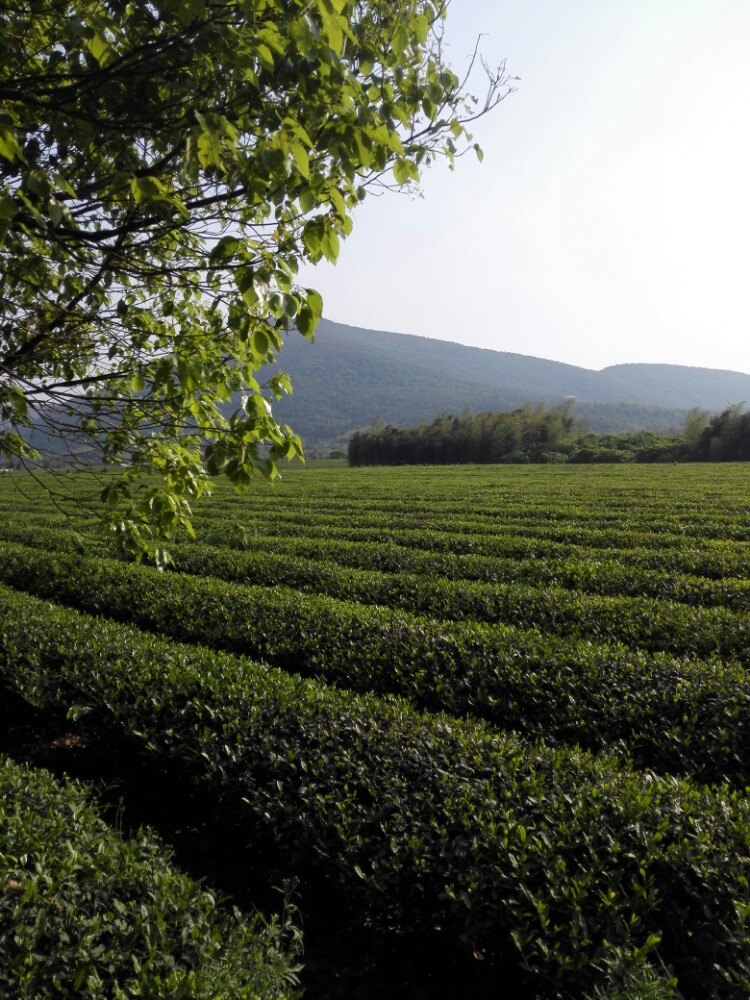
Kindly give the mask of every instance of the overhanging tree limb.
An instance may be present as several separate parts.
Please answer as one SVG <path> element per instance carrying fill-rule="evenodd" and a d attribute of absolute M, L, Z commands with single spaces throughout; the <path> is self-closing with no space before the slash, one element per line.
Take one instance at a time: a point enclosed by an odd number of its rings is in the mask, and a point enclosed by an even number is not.
<path fill-rule="evenodd" d="M 132 0 L 45 0 L 0 2 L 0 30 L 4 48 L 0 71 L 0 452 L 30 457 L 17 432 L 41 424 L 81 438 L 106 461 L 131 463 L 125 474 L 103 492 L 111 517 L 134 547 L 154 553 L 161 539 L 190 522 L 189 503 L 221 473 L 240 486 L 258 472 L 274 477 L 278 459 L 301 454 L 301 441 L 272 417 L 271 398 L 288 388 L 284 379 L 262 388 L 253 373 L 273 358 L 289 329 L 312 337 L 323 306 L 318 294 L 295 283 L 301 261 L 335 260 L 357 205 L 372 187 L 416 184 L 422 169 L 440 155 L 452 161 L 471 145 L 465 124 L 494 107 L 511 90 L 504 69 L 488 74 L 486 98 L 477 106 L 442 58 L 441 26 L 446 5 L 417 0 Z M 158 424 L 143 419 L 148 405 L 161 414 Z M 242 392 L 244 403 L 230 415 L 226 408 Z"/>

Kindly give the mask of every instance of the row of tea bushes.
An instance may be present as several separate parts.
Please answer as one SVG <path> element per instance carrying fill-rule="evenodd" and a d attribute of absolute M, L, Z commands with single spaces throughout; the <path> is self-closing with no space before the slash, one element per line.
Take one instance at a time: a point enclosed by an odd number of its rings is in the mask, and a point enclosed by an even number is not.
<path fill-rule="evenodd" d="M 583 545 L 550 543 L 520 536 L 504 538 L 502 548 L 493 554 L 454 552 L 444 545 L 439 551 L 398 543 L 391 532 L 385 533 L 379 542 L 367 540 L 351 541 L 322 537 L 284 537 L 250 533 L 229 522 L 220 528 L 201 531 L 198 542 L 241 550 L 263 549 L 337 562 L 359 568 L 375 568 L 397 572 L 402 570 L 457 579 L 475 579 L 490 582 L 498 581 L 496 563 L 543 560 L 553 567 L 568 560 L 619 566 L 637 571 L 652 571 L 718 579 L 750 576 L 750 553 L 729 543 L 707 547 L 696 545 L 693 539 L 686 539 L 683 547 L 663 550 L 631 548 L 603 553 L 599 550 L 588 550 Z"/>
<path fill-rule="evenodd" d="M 443 490 L 426 497 L 416 497 L 403 488 L 399 495 L 373 499 L 355 498 L 345 493 L 303 495 L 284 498 L 283 511 L 312 517 L 348 513 L 366 521 L 386 515 L 393 520 L 410 519 L 439 522 L 455 518 L 458 509 L 461 521 L 483 523 L 490 527 L 505 523 L 514 523 L 520 526 L 538 523 L 577 523 L 591 527 L 624 526 L 672 534 L 707 526 L 710 533 L 725 537 L 724 532 L 748 534 L 742 517 L 747 514 L 747 505 L 739 503 L 728 509 L 715 510 L 704 502 L 689 503 L 683 498 L 673 498 L 665 504 L 663 499 L 640 495 L 636 506 L 631 497 L 618 503 L 608 498 L 605 505 L 596 505 L 588 496 L 572 501 L 548 494 L 534 500 L 527 497 L 501 500 L 493 496 L 483 503 L 467 494 L 462 479 L 452 484 L 446 476 Z M 280 510 L 278 494 L 255 495 L 250 505 L 243 495 L 222 495 L 220 501 L 221 510 L 227 516 L 248 514 L 274 517 Z M 197 501 L 195 512 L 210 517 L 217 510 L 217 497 Z M 401 483 L 408 478 L 408 471 L 402 470 Z M 743 499 L 738 491 L 737 500 Z"/>
<path fill-rule="evenodd" d="M 715 580 L 653 568 L 628 565 L 618 560 L 571 557 L 555 560 L 538 558 L 490 560 L 486 557 L 456 556 L 402 549 L 395 560 L 388 561 L 390 547 L 362 545 L 354 543 L 322 544 L 310 555 L 295 555 L 295 545 L 242 551 L 219 544 L 215 535 L 212 544 L 171 544 L 169 549 L 173 567 L 179 571 L 260 585 L 281 585 L 369 603 L 380 603 L 447 618 L 466 616 L 495 621 L 491 590 L 481 584 L 517 584 L 540 587 L 557 587 L 605 596 L 648 597 L 701 607 L 720 607 L 743 612 L 750 611 L 750 580 L 733 578 Z M 109 555 L 114 549 L 105 537 L 85 542 L 69 530 L 11 521 L 0 526 L 0 539 L 51 550 L 68 551 L 99 551 Z M 410 604 L 408 574 L 432 581 L 426 589 L 423 582 L 414 604 Z M 402 579 L 374 578 L 371 572 L 398 573 Z M 462 570 L 474 576 L 458 576 Z"/>
<path fill-rule="evenodd" d="M 273 551 L 338 562 L 360 568 L 374 568 L 494 582 L 506 579 L 503 562 L 549 563 L 552 575 L 563 562 L 588 564 L 592 572 L 623 569 L 624 577 L 631 571 L 648 587 L 649 574 L 656 571 L 662 583 L 677 574 L 718 579 L 750 576 L 750 546 L 683 535 L 680 545 L 639 547 L 632 539 L 625 547 L 605 549 L 582 542 L 561 542 L 529 534 L 457 537 L 453 546 L 450 539 L 426 527 L 415 532 L 392 527 L 385 518 L 379 528 L 365 529 L 350 526 L 340 531 L 317 523 L 315 515 L 310 515 L 297 529 L 287 534 L 274 518 L 249 522 L 214 517 L 204 520 L 197 518 L 199 542 L 221 547 Z M 95 538 L 96 521 L 88 516 L 69 517 L 42 507 L 22 514 L 15 510 L 2 520 L 3 537 L 14 538 L 49 529 L 79 530 Z M 739 607 L 744 599 L 743 580 L 732 579 L 730 585 L 739 584 Z"/>
<path fill-rule="evenodd" d="M 221 506 L 200 504 L 196 512 L 197 523 L 209 529 L 216 525 L 237 524 L 257 532 L 269 527 L 296 534 L 299 529 L 315 525 L 332 529 L 352 527 L 353 521 L 360 530 L 396 530 L 418 532 L 427 529 L 436 534 L 455 534 L 485 537 L 494 541 L 529 538 L 544 541 L 552 532 L 551 544 L 565 544 L 558 535 L 581 537 L 580 541 L 567 544 L 585 544 L 588 535 L 597 543 L 604 537 L 610 544 L 616 537 L 625 542 L 624 552 L 634 545 L 634 533 L 644 535 L 646 547 L 653 549 L 655 537 L 668 546 L 681 548 L 687 539 L 708 548 L 724 544 L 729 540 L 747 548 L 748 533 L 742 518 L 712 517 L 705 512 L 687 515 L 676 512 L 641 512 L 636 516 L 630 511 L 591 512 L 590 507 L 569 509 L 550 505 L 549 499 L 535 509 L 521 503 L 515 511 L 506 506 L 501 511 L 474 509 L 461 505 L 458 511 L 449 501 L 439 506 L 427 503 L 406 507 L 400 505 L 358 504 L 339 497 L 326 503 L 317 503 L 313 498 L 303 503 L 286 503 L 281 509 L 276 498 L 256 499 L 253 503 L 224 501 Z M 0 513 L 5 518 L 32 513 L 26 504 L 5 499 L 0 491 Z M 33 513 L 54 518 L 67 516 L 42 497 L 33 507 Z M 85 508 L 69 507 L 67 517 L 90 517 Z"/>
<path fill-rule="evenodd" d="M 614 949 L 622 949 L 642 963 L 649 954 L 675 972 L 685 996 L 735 1000 L 750 988 L 748 861 L 750 806 L 744 796 L 628 770 L 615 760 L 500 735 L 477 723 L 417 713 L 405 702 L 351 694 L 211 650 L 180 645 L 5 589 L 0 596 L 0 681 L 42 708 L 79 712 L 97 731 L 139 740 L 148 753 L 168 756 L 182 765 L 249 824 L 266 829 L 298 856 L 337 875 L 347 896 L 367 914 L 382 908 L 401 926 L 435 927 L 492 957 L 511 958 L 569 997 L 596 986 L 597 970 Z"/>
<path fill-rule="evenodd" d="M 222 909 L 214 895 L 174 868 L 167 852 L 148 830 L 126 839 L 104 824 L 90 795 L 78 785 L 59 782 L 50 774 L 0 758 L 0 996 L 40 1000 L 64 997 L 108 997 L 230 998 L 288 1000 L 296 996 L 295 953 L 285 941 L 277 923 L 241 917 L 238 912 Z"/>
<path fill-rule="evenodd" d="M 253 502 L 270 505 L 300 506 L 311 500 L 323 504 L 341 501 L 399 507 L 424 503 L 436 506 L 449 505 L 458 498 L 463 509 L 491 510 L 500 514 L 507 508 L 550 506 L 575 511 L 583 508 L 590 512 L 628 511 L 636 514 L 645 508 L 659 512 L 703 512 L 708 517 L 747 515 L 750 511 L 744 489 L 745 468 L 740 462 L 720 465 L 643 466 L 617 469 L 518 467 L 499 466 L 413 467 L 354 471 L 345 467 L 313 462 L 304 467 L 296 463 L 284 467 L 283 474 L 271 491 L 258 480 L 249 492 Z M 0 497 L 12 497 L 20 485 L 26 498 L 44 496 L 45 481 L 55 487 L 55 497 L 59 500 L 64 477 L 64 491 L 85 500 L 91 498 L 91 482 L 75 477 L 41 473 L 35 482 L 25 475 L 4 477 Z M 213 497 L 200 499 L 195 506 L 202 509 L 218 503 L 229 508 L 247 504 L 248 493 L 239 494 L 230 486 L 217 481 Z"/>
<path fill-rule="evenodd" d="M 272 519 L 280 515 L 284 520 L 292 522 L 305 518 L 323 517 L 332 523 L 345 516 L 354 516 L 364 525 L 380 524 L 385 517 L 392 522 L 417 525 L 426 521 L 444 530 L 446 524 L 457 522 L 466 525 L 469 530 L 496 530 L 515 526 L 521 531 L 526 527 L 556 526 L 568 528 L 572 525 L 582 529 L 642 531 L 649 534 L 681 535 L 696 528 L 705 529 L 707 538 L 729 537 L 737 541 L 750 540 L 750 532 L 743 516 L 748 510 L 714 510 L 704 504 L 691 507 L 672 503 L 650 504 L 647 497 L 640 496 L 636 505 L 631 498 L 625 503 L 597 505 L 586 495 L 574 503 L 566 503 L 552 493 L 539 498 L 536 502 L 519 498 L 499 502 L 495 497 L 482 504 L 466 494 L 465 484 L 459 479 L 452 482 L 446 477 L 441 494 L 416 498 L 408 488 L 403 490 L 402 499 L 358 499 L 344 494 L 289 497 L 280 505 L 276 494 L 255 497 L 251 505 L 244 496 L 223 496 L 219 505 L 214 498 L 198 501 L 195 513 L 208 518 L 216 516 L 219 511 L 226 517 L 244 516 Z M 403 470 L 400 478 L 403 486 L 409 482 L 408 470 Z"/>
<path fill-rule="evenodd" d="M 491 572 L 494 580 L 443 579 L 441 573 L 415 572 L 405 565 L 387 571 L 366 565 L 347 568 L 327 556 L 326 548 L 314 559 L 286 554 L 278 550 L 238 551 L 232 548 L 195 543 L 169 546 L 173 567 L 182 572 L 262 585 L 283 585 L 359 601 L 397 606 L 438 617 L 453 618 L 471 617 L 492 621 L 498 619 L 492 600 L 497 584 L 560 588 L 608 597 L 646 597 L 699 607 L 720 607 L 743 612 L 750 611 L 750 580 L 732 578 L 717 580 L 625 566 L 612 560 L 567 559 L 553 562 L 539 559 L 493 561 Z M 44 532 L 35 537 L 29 531 L 25 538 L 18 536 L 24 544 L 41 545 Z M 67 536 L 60 532 L 59 541 L 64 544 Z"/>
<path fill-rule="evenodd" d="M 385 608 L 369 607 L 279 588 L 255 588 L 79 555 L 47 553 L 15 545 L 0 545 L 0 578 L 22 589 L 97 614 L 101 614 L 179 639 L 250 654 L 283 668 L 318 675 L 343 687 L 407 695 L 424 707 L 481 716 L 504 728 L 515 728 L 556 741 L 579 742 L 595 750 L 623 744 L 638 762 L 661 770 L 692 774 L 703 780 L 730 779 L 742 785 L 748 778 L 747 748 L 750 731 L 750 678 L 742 666 L 717 660 L 700 661 L 552 637 L 525 630 L 435 621 Z"/>
<path fill-rule="evenodd" d="M 296 536 L 307 536 L 326 531 L 333 537 L 364 540 L 379 534 L 400 535 L 417 545 L 424 544 L 426 534 L 436 549 L 454 542 L 464 551 L 491 551 L 493 546 L 502 546 L 507 538 L 527 538 L 540 542 L 584 545 L 590 548 L 615 550 L 636 547 L 659 549 L 684 547 L 686 538 L 708 549 L 731 544 L 747 551 L 750 529 L 718 525 L 713 531 L 707 528 L 704 535 L 696 526 L 694 535 L 686 535 L 684 527 L 676 523 L 672 533 L 619 526 L 591 526 L 585 522 L 559 523 L 551 522 L 541 515 L 527 523 L 506 522 L 501 519 L 490 525 L 486 521 L 468 520 L 460 513 L 440 521 L 422 518 L 402 519 L 385 511 L 361 519 L 352 512 L 322 514 L 281 510 L 258 516 L 251 507 L 234 518 L 222 509 L 212 509 L 195 516 L 195 525 L 204 528 L 236 524 L 250 530 Z"/>
<path fill-rule="evenodd" d="M 457 534 L 501 539 L 510 536 L 545 538 L 561 541 L 591 542 L 597 548 L 604 540 L 607 547 L 625 547 L 639 539 L 645 547 L 654 547 L 657 540 L 670 547 L 682 545 L 691 528 L 704 545 L 720 544 L 727 541 L 746 546 L 750 539 L 750 530 L 744 524 L 725 520 L 695 519 L 687 523 L 682 518 L 658 519 L 654 517 L 637 520 L 621 516 L 555 516 L 554 508 L 511 516 L 492 514 L 485 516 L 470 515 L 467 511 L 446 510 L 432 514 L 426 511 L 406 513 L 382 508 L 364 512 L 333 505 L 328 510 L 312 509 L 259 509 L 254 506 L 234 511 L 210 508 L 196 515 L 199 523 L 207 525 L 215 521 L 236 520 L 251 527 L 276 526 L 293 530 L 313 523 L 333 529 L 350 527 L 354 519 L 361 530 L 381 530 L 385 527 L 417 532 L 426 529 L 437 534 Z"/>
<path fill-rule="evenodd" d="M 498 624 L 514 624 L 558 636 L 618 642 L 624 645 L 691 656 L 716 655 L 735 659 L 742 664 L 750 663 L 750 616 L 721 607 L 697 608 L 678 602 L 644 597 L 591 595 L 559 587 L 535 587 L 525 584 L 488 584 L 447 581 L 410 574 L 389 574 L 337 570 L 332 564 L 310 569 L 317 581 L 309 589 L 343 600 L 403 608 L 412 612 L 449 621 L 467 618 Z M 213 565 L 217 576 L 231 575 L 232 557 L 228 552 L 223 558 L 211 549 L 196 550 L 198 555 L 179 548 L 178 565 L 193 574 L 210 572 Z M 0 543 L 0 578 L 16 579 L 15 561 L 24 558 L 23 549 L 14 543 Z M 35 558 L 26 545 L 26 558 L 38 563 L 40 573 L 51 554 L 38 551 Z M 270 575 L 278 575 L 271 564 Z"/>

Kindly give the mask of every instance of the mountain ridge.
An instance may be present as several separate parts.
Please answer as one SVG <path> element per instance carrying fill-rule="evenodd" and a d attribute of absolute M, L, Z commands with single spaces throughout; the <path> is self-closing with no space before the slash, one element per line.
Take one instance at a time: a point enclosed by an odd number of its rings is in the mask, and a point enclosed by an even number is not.
<path fill-rule="evenodd" d="M 557 361 L 408 334 L 364 329 L 323 319 L 313 344 L 301 337 L 290 334 L 273 369 L 290 373 L 295 394 L 277 403 L 274 411 L 311 443 L 341 439 L 376 418 L 395 424 L 408 425 L 433 418 L 439 411 L 460 412 L 468 405 L 473 411 L 515 408 L 525 402 L 557 402 L 575 395 L 577 413 L 595 430 L 664 429 L 681 425 L 688 409 L 697 406 L 713 411 L 750 399 L 750 373 L 671 364 L 623 363 L 596 370 Z"/>

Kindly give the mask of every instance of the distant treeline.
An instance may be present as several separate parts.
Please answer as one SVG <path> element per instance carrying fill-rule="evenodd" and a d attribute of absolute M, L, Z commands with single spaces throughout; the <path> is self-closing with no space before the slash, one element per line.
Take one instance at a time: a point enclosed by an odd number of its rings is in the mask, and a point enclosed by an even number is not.
<path fill-rule="evenodd" d="M 411 428 L 399 428 L 380 423 L 355 433 L 349 442 L 348 459 L 351 466 L 377 465 L 489 463 L 604 463 L 750 460 L 750 412 L 744 412 L 740 403 L 715 416 L 702 409 L 690 409 L 683 433 L 670 435 L 644 431 L 620 434 L 592 434 L 575 418 L 572 401 L 552 408 L 529 404 L 510 412 L 485 412 L 460 416 L 441 414 L 434 421 Z"/>

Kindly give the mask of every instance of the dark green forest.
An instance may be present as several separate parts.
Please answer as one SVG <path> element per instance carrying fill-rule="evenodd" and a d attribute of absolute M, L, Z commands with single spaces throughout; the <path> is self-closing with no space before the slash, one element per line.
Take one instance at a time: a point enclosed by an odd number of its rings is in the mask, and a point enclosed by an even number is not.
<path fill-rule="evenodd" d="M 660 434 L 647 431 L 601 434 L 587 432 L 585 424 L 577 419 L 570 402 L 549 408 L 542 404 L 528 404 L 508 412 L 465 413 L 460 417 L 441 413 L 433 421 L 410 428 L 399 428 L 379 422 L 355 434 L 349 443 L 348 460 L 351 466 L 373 465 L 490 463 L 605 463 L 713 461 L 750 461 L 750 415 L 738 403 L 713 416 L 697 407 L 688 412 L 683 431 L 679 434 Z"/>
<path fill-rule="evenodd" d="M 750 400 L 750 375 L 675 365 L 623 364 L 597 371 L 548 360 L 432 339 L 347 326 L 324 318 L 318 327 L 314 344 L 299 336 L 288 336 L 275 364 L 260 372 L 261 383 L 281 370 L 289 374 L 295 392 L 274 404 L 274 414 L 301 435 L 308 457 L 346 446 L 353 431 L 370 425 L 377 417 L 395 426 L 408 427 L 431 421 L 439 410 L 460 415 L 468 404 L 473 413 L 510 411 L 529 401 L 554 406 L 573 396 L 576 400 L 575 413 L 595 433 L 647 432 L 672 433 L 682 429 L 691 406 L 718 413 L 733 401 Z"/>

